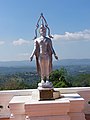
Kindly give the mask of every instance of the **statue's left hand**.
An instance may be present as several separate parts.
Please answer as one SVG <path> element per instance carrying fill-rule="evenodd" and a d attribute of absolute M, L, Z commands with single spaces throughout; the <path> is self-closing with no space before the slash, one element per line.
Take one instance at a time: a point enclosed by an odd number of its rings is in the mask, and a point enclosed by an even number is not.
<path fill-rule="evenodd" d="M 33 56 L 30 57 L 30 63 L 33 59 Z"/>

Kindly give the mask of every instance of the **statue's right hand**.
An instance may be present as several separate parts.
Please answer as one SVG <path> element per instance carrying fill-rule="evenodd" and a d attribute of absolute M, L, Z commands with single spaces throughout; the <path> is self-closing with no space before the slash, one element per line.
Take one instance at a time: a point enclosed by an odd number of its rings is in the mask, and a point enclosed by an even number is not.
<path fill-rule="evenodd" d="M 30 63 L 33 59 L 33 56 L 30 57 Z"/>
<path fill-rule="evenodd" d="M 58 60 L 58 56 L 56 55 L 55 54 L 55 59 Z"/>

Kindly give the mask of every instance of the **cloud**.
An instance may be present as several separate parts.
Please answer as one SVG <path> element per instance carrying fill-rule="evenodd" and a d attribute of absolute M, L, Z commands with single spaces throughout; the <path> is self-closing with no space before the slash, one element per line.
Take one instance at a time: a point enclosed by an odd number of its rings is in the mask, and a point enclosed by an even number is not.
<path fill-rule="evenodd" d="M 88 40 L 89 42 L 90 38 L 90 30 L 86 29 L 87 30 L 76 32 L 72 32 L 74 33 L 69 32 L 65 32 L 65 34 L 59 35 L 61 34 L 57 34 L 53 35 L 55 41 L 56 40 L 73 40 L 73 41 L 77 40 L 78 41 L 83 40 L 87 41 Z"/>
<path fill-rule="evenodd" d="M 0 45 L 2 45 L 6 43 L 4 41 L 0 41 Z"/>
<path fill-rule="evenodd" d="M 26 40 L 25 40 L 21 38 L 15 41 L 13 41 L 13 45 L 17 46 L 20 45 L 29 44 L 31 42 Z"/>

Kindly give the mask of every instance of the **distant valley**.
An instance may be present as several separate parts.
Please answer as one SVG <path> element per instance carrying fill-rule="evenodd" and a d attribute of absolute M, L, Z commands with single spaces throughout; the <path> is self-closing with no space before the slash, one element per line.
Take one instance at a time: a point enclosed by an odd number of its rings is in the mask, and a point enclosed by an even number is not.
<path fill-rule="evenodd" d="M 68 74 L 74 75 L 82 73 L 90 73 L 90 59 L 65 59 L 63 60 L 53 61 L 53 69 L 61 69 L 59 68 L 63 67 L 70 73 Z M 0 74 L 12 74 L 16 73 L 31 72 L 36 72 L 35 61 L 29 62 L 31 61 L 8 61 L 4 62 L 0 62 Z"/>
<path fill-rule="evenodd" d="M 37 87 L 38 82 L 40 81 L 40 77 L 37 73 L 36 70 L 35 61 L 30 62 L 28 61 L 9 61 L 5 62 L 0 62 L 0 90 L 18 89 L 36 89 Z M 69 59 L 67 60 L 53 61 L 53 70 L 60 71 L 62 67 L 63 68 L 65 69 L 62 69 L 66 71 L 65 76 L 65 80 L 69 83 L 71 83 L 67 85 L 71 85 L 68 87 L 79 87 L 77 86 L 84 87 L 89 87 L 90 85 L 90 59 Z M 61 87 L 63 86 L 59 86 L 57 87 Z M 63 81 L 62 83 L 64 84 Z M 61 82 L 60 80 L 59 82 Z M 55 81 L 54 82 L 55 84 Z"/>
<path fill-rule="evenodd" d="M 61 66 L 64 65 L 62 66 L 75 65 L 90 65 L 90 59 L 61 59 L 63 60 L 53 61 L 53 65 L 56 66 Z M 26 60 L 22 61 L 4 61 L 2 62 L 1 60 L 0 64 L 0 67 L 35 67 L 35 61 L 30 62 L 29 60 Z"/>

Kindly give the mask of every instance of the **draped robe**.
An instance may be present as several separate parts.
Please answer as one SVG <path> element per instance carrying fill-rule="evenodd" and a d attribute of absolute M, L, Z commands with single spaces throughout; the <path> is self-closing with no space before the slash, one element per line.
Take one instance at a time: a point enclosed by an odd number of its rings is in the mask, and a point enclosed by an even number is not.
<path fill-rule="evenodd" d="M 53 48 L 51 39 L 47 37 L 40 37 L 34 40 L 34 51 L 33 49 L 32 55 L 35 55 L 36 59 L 36 63 L 37 69 L 38 74 L 40 74 L 42 80 L 43 79 L 46 77 L 46 79 L 49 79 L 49 74 L 51 73 L 52 69 L 52 54 L 55 54 L 55 52 Z"/>

